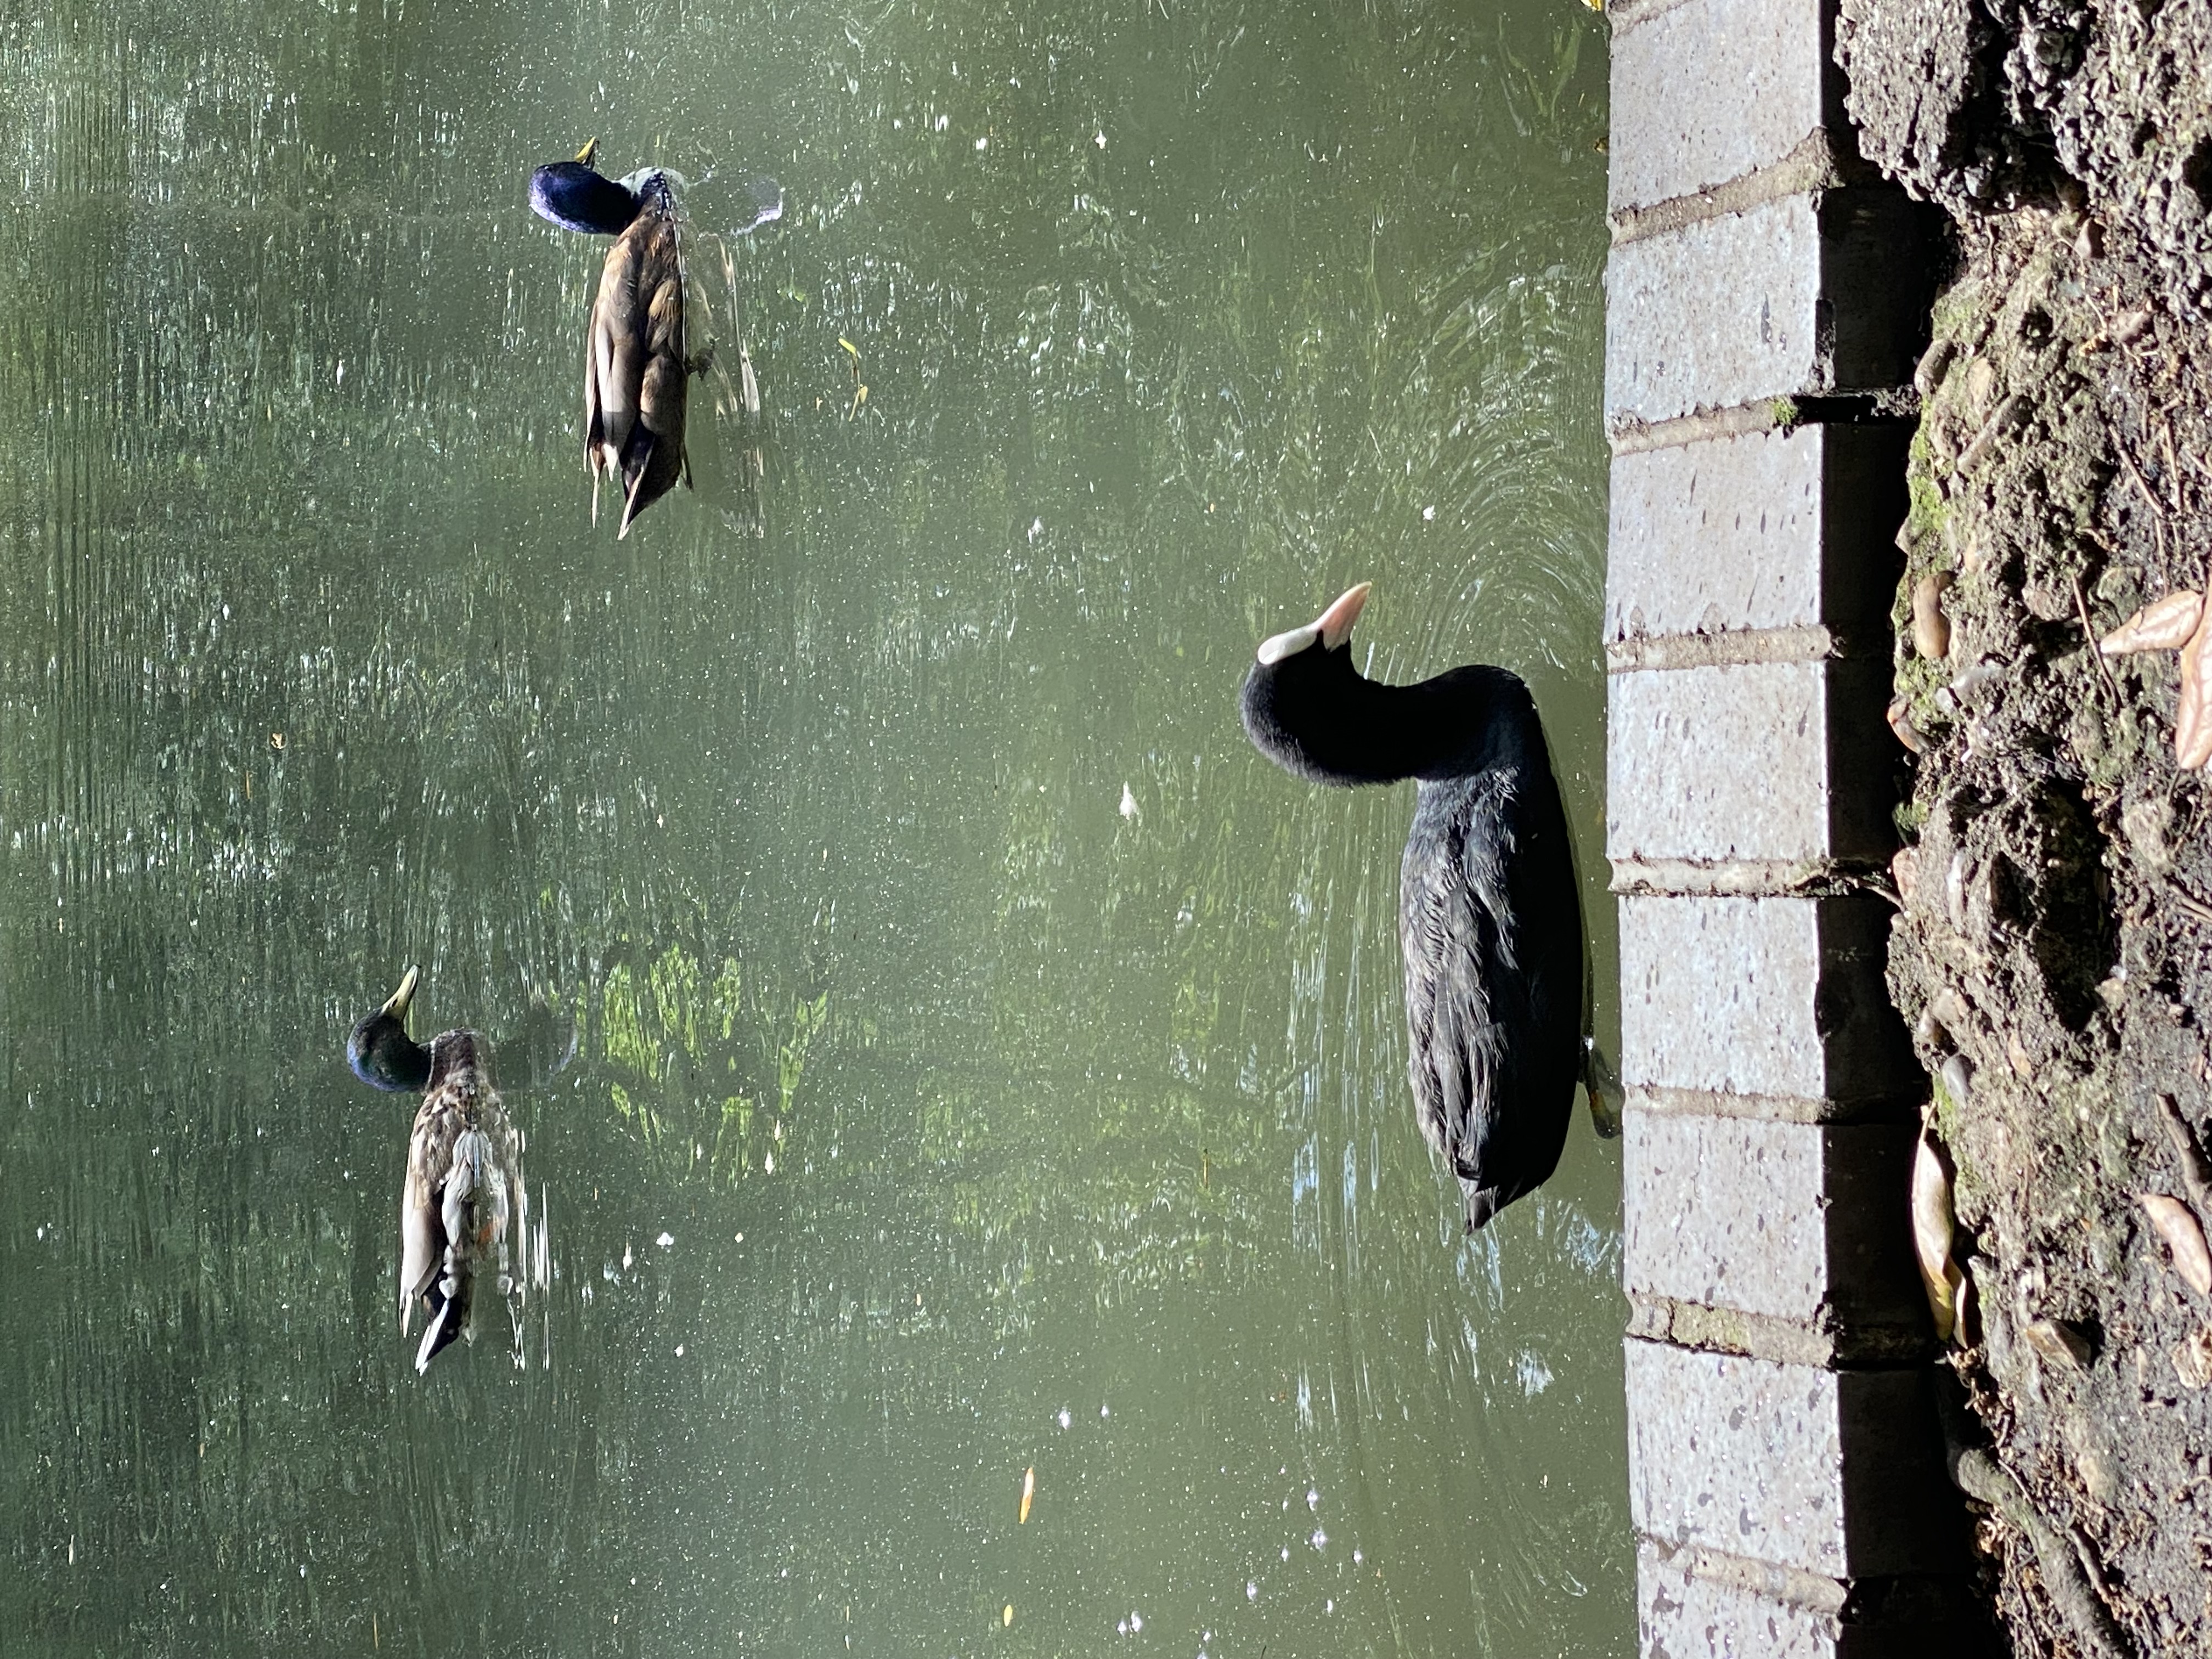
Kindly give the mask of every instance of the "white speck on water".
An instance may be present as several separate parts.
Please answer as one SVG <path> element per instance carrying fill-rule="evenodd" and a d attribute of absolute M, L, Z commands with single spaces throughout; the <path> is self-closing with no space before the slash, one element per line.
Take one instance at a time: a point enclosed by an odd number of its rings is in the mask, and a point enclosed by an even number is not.
<path fill-rule="evenodd" d="M 1280 1559 L 1286 1563 L 1290 1559 L 1290 1551 L 1287 1546 L 1281 1547 L 1280 1553 Z"/>
<path fill-rule="evenodd" d="M 1422 517 L 1425 521 L 1431 521 L 1435 519 L 1437 508 L 1432 505 L 1423 507 Z"/>
<path fill-rule="evenodd" d="M 1098 1414 L 1103 1420 L 1109 1416 L 1109 1408 L 1107 1404 L 1102 1403 Z"/>
<path fill-rule="evenodd" d="M 674 1357 L 682 1358 L 685 1351 L 684 1345 L 679 1344 L 674 1348 Z"/>
<path fill-rule="evenodd" d="M 1310 1510 L 1317 1511 L 1320 1498 L 1320 1495 L 1317 1489 L 1310 1487 L 1305 1496 Z"/>
<path fill-rule="evenodd" d="M 1248 1580 L 1244 1589 L 1249 1601 L 1256 1601 L 1259 1590 L 1256 1582 Z"/>
<path fill-rule="evenodd" d="M 1120 815 L 1125 819 L 1133 822 L 1140 817 L 1140 809 L 1129 785 L 1126 781 L 1122 788 L 1119 809 Z"/>
<path fill-rule="evenodd" d="M 655 1240 L 658 1247 L 665 1250 L 673 1245 L 674 1241 L 672 1234 L 664 1231 Z"/>
<path fill-rule="evenodd" d="M 1072 1413 L 1064 1407 L 1057 1414 L 1057 1420 L 1060 1427 L 1064 1431 L 1069 1428 L 1072 1423 Z"/>
<path fill-rule="evenodd" d="M 1035 518 L 1027 532 L 1027 539 L 1032 545 L 1043 532 L 1044 528 L 1041 518 Z"/>
<path fill-rule="evenodd" d="M 1095 143 L 1097 147 L 1103 149 L 1106 145 L 1106 137 L 1101 130 L 1096 134 Z"/>
<path fill-rule="evenodd" d="M 1310 1545 L 1317 1552 L 1324 1549 L 1328 1542 L 1328 1536 L 1324 1529 L 1316 1528 L 1310 1538 Z"/>
<path fill-rule="evenodd" d="M 623 1270 L 628 1270 L 632 1267 L 634 1259 L 632 1250 L 629 1245 L 626 1243 L 621 1264 Z"/>
<path fill-rule="evenodd" d="M 1140 1613 L 1133 1609 L 1128 1620 L 1130 1629 L 1133 1632 L 1141 1632 L 1144 1623 Z"/>
<path fill-rule="evenodd" d="M 975 149 L 978 152 L 985 151 L 988 148 L 988 137 L 979 137 L 975 143 Z"/>
<path fill-rule="evenodd" d="M 1553 1374 L 1540 1358 L 1532 1352 L 1524 1351 L 1517 1358 L 1516 1364 L 1516 1376 L 1527 1397 L 1533 1397 L 1547 1389 L 1553 1380 Z"/>
<path fill-rule="evenodd" d="M 1361 1565 L 1364 1561 L 1363 1553 L 1356 1547 L 1352 1555 L 1352 1561 L 1355 1565 Z"/>

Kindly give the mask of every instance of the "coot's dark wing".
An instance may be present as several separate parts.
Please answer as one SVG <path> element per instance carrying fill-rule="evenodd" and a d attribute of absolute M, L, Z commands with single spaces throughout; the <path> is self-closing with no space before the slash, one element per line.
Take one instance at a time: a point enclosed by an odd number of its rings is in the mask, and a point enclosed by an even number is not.
<path fill-rule="evenodd" d="M 1473 869 L 1467 861 L 1468 813 L 1481 779 L 1423 787 L 1401 867 L 1400 935 L 1405 965 L 1410 1076 L 1423 1134 L 1463 1180 L 1482 1183 L 1495 1127 L 1503 1032 L 1492 988 L 1511 994 L 1502 968 L 1508 946 L 1498 924 L 1504 895 L 1496 860 L 1478 854 Z M 1494 803 L 1477 816 L 1496 823 Z"/>
<path fill-rule="evenodd" d="M 1405 957 L 1411 1079 L 1423 1130 L 1462 1180 L 1470 1231 L 1550 1176 L 1562 1146 L 1576 1075 L 1581 924 L 1556 789 L 1549 776 L 1507 767 L 1423 786 L 1401 871 L 1401 940 Z"/>

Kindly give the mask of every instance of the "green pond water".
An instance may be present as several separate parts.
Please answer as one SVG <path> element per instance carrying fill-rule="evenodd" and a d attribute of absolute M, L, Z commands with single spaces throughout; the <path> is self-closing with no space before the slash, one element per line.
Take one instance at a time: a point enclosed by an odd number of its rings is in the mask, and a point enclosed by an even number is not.
<path fill-rule="evenodd" d="M 1601 817 L 1603 23 L 1574 0 L 1267 8 L 1212 0 L 992 4 L 102 3 L 0 9 L 0 1654 L 1601 1655 L 1634 1645 L 1620 1351 L 1619 1156 L 1580 1113 L 1558 1177 L 1473 1241 L 1411 1118 L 1394 916 L 1411 788 L 1322 793 L 1273 769 L 1242 738 L 1235 697 L 1255 641 L 1372 578 L 1359 648 L 1389 678 L 1490 659 L 1528 676 L 1546 715 L 1579 845 L 1605 1030 L 1614 1023 Z M 418 1032 L 514 1024 L 535 993 L 579 1015 L 577 1060 L 547 1085 L 510 1092 L 549 1245 L 517 1365 L 503 1341 L 454 1348 L 418 1379 L 393 1315 L 397 1194 L 410 1105 L 348 1075 L 344 1032 L 420 961 Z M 579 439 L 582 321 L 605 246 L 532 217 L 525 175 L 596 134 L 611 172 L 658 161 L 696 175 L 694 266 L 720 349 L 693 403 L 696 478 L 618 541 L 591 521 Z M 784 220 L 742 240 L 714 235 L 714 189 L 750 170 L 782 180 Z M 743 343 L 762 391 L 757 418 L 726 409 Z"/>

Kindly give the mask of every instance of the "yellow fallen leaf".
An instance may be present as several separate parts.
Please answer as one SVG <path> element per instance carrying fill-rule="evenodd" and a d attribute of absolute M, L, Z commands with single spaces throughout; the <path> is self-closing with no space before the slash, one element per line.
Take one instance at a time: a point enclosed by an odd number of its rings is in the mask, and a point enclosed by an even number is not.
<path fill-rule="evenodd" d="M 1036 1475 L 1034 1467 L 1030 1466 L 1025 1473 L 1021 1494 L 1018 1524 L 1025 1524 L 1029 1517 L 1036 1489 Z"/>
<path fill-rule="evenodd" d="M 1014 1617 L 1014 1611 L 1012 1604 L 1009 1603 L 1005 1606 L 1002 1614 L 1002 1626 L 1010 1627 Z"/>
<path fill-rule="evenodd" d="M 836 343 L 856 360 L 859 355 L 857 349 L 850 341 L 840 336 Z"/>
<path fill-rule="evenodd" d="M 2196 591 L 2181 590 L 2144 606 L 2103 638 L 2098 648 L 2106 656 L 2152 651 L 2179 649 L 2197 629 L 2204 610 L 2203 596 Z"/>

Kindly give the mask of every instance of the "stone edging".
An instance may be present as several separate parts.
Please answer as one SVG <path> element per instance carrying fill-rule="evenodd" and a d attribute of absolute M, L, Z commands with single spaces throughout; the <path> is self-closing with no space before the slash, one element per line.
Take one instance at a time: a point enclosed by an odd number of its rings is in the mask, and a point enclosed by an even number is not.
<path fill-rule="evenodd" d="M 1929 1389 L 1934 1335 L 1909 1253 L 1905 1200 L 1916 1109 L 1926 1089 L 1884 987 L 1896 743 L 1883 720 L 1913 370 L 1932 285 L 1931 218 L 1860 160 L 1833 58 L 1835 0 L 1614 0 L 1606 415 L 1613 450 L 1605 642 L 1608 671 L 1607 848 L 1620 912 L 1629 1405 L 1632 1516 L 1638 1535 L 1639 1645 L 1647 1656 L 1954 1652 L 1971 1621 L 1962 1504 L 1944 1479 Z"/>

